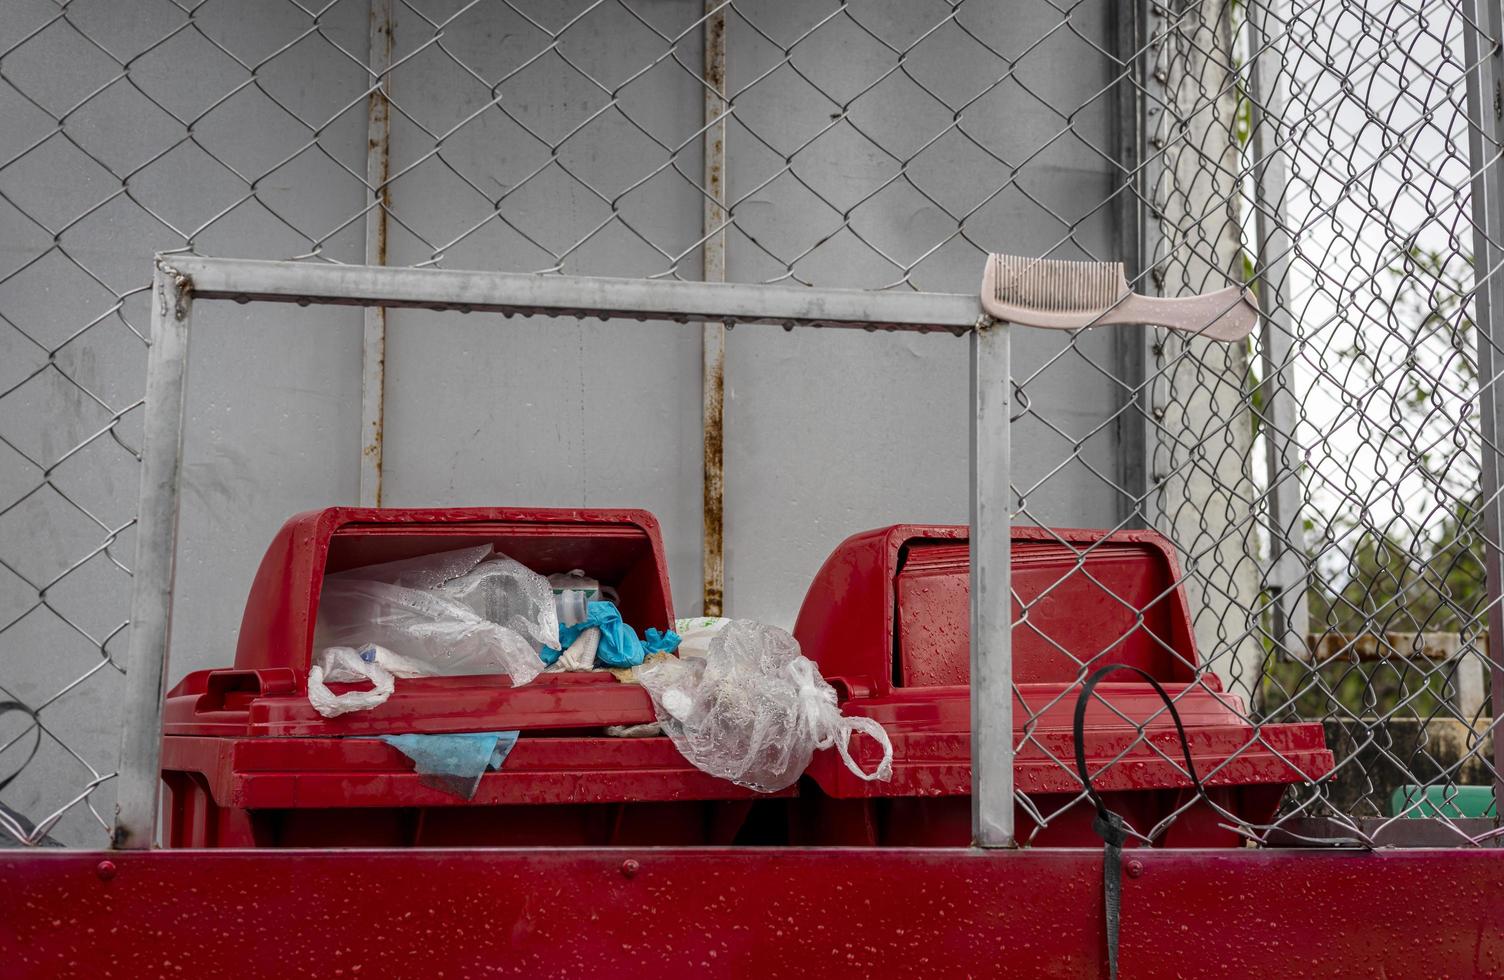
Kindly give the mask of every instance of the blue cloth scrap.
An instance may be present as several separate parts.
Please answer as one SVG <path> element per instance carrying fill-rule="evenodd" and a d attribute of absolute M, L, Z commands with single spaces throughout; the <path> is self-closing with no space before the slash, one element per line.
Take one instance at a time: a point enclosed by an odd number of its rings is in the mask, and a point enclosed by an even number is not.
<path fill-rule="evenodd" d="M 411 759 L 422 783 L 468 800 L 472 799 L 486 770 L 499 770 L 518 739 L 519 731 L 493 731 L 479 733 L 382 735 L 378 737 Z"/>
<path fill-rule="evenodd" d="M 587 629 L 595 628 L 600 629 L 601 637 L 596 653 L 596 663 L 613 668 L 624 668 L 640 665 L 648 653 L 671 652 L 678 648 L 680 637 L 672 631 L 648 630 L 646 645 L 624 621 L 616 604 L 607 599 L 588 602 L 585 621 L 560 627 L 558 648 L 543 647 L 539 656 L 545 664 L 554 664 L 565 650 Z"/>

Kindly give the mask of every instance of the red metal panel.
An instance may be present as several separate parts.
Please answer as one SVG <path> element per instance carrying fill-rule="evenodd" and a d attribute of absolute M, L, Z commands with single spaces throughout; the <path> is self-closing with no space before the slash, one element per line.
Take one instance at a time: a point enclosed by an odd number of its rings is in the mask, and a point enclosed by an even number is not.
<path fill-rule="evenodd" d="M 984 854 L 968 850 L 609 849 L 560 851 L 516 850 L 303 851 L 23 852 L 0 853 L 0 960 L 10 978 L 174 976 L 317 977 L 553 976 L 674 977 L 687 975 L 852 977 L 923 976 L 1103 977 L 1100 851 L 1032 851 Z M 1125 855 L 1121 977 L 1484 977 L 1504 975 L 1504 853 L 1484 850 L 1365 853 L 1180 850 Z"/>
<path fill-rule="evenodd" d="M 1504 850 L 1313 851 L 1136 851 L 1124 859 L 1121 952 L 1125 966 L 1121 976 L 1504 978 Z"/>

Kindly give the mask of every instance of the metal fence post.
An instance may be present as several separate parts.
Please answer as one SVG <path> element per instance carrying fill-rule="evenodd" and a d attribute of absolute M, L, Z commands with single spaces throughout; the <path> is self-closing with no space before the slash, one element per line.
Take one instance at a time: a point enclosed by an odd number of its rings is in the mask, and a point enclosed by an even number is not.
<path fill-rule="evenodd" d="M 724 457 L 725 323 L 707 321 L 702 328 L 702 535 L 703 615 L 722 616 L 724 599 Z M 705 198 L 702 209 L 702 276 L 705 282 L 725 282 L 726 272 L 726 118 L 729 109 L 726 99 L 726 17 L 724 0 L 705 0 L 703 64 L 704 95 L 703 172 Z"/>
<path fill-rule="evenodd" d="M 1142 292 L 1146 261 L 1145 243 L 1147 190 L 1145 183 L 1145 28 L 1146 14 L 1144 0 L 1117 0 L 1111 22 L 1116 94 L 1113 123 L 1120 175 L 1114 190 L 1115 259 L 1124 263 L 1130 283 Z M 1114 331 L 1113 336 L 1115 376 L 1121 390 L 1120 407 L 1115 419 L 1117 503 L 1118 524 L 1129 527 L 1146 527 L 1145 501 L 1148 490 L 1148 417 L 1145 378 L 1150 355 L 1147 331 Z"/>
<path fill-rule="evenodd" d="M 1265 450 L 1270 561 L 1264 584 L 1273 592 L 1271 632 L 1275 643 L 1290 656 L 1305 656 L 1309 626 L 1307 595 L 1308 565 L 1302 509 L 1301 448 L 1296 432 L 1298 412 L 1294 358 L 1298 326 L 1291 311 L 1289 278 L 1294 247 L 1285 215 L 1284 196 L 1289 186 L 1280 139 L 1284 100 L 1274 39 L 1287 33 L 1278 3 L 1256 2 L 1249 3 L 1247 21 L 1251 56 L 1249 82 L 1249 126 L 1254 158 L 1254 183 L 1258 289 L 1263 313 L 1261 338 L 1263 403 L 1260 413 Z"/>
<path fill-rule="evenodd" d="M 137 544 L 133 573 L 130 637 L 113 846 L 120 849 L 150 848 L 154 842 L 159 797 L 163 704 L 171 625 L 189 333 L 192 301 L 191 281 L 159 261 L 154 272 L 151 300 L 152 331 L 147 367 Z"/>
<path fill-rule="evenodd" d="M 985 317 L 979 321 L 971 336 L 970 505 L 970 628 L 973 840 L 980 847 L 1010 847 L 1015 843 L 1011 647 L 1012 612 L 1011 589 L 1010 359 L 1008 326 Z"/>
<path fill-rule="evenodd" d="M 1497 720 L 1504 715 L 1504 587 L 1504 523 L 1499 435 L 1504 432 L 1504 399 L 1499 398 L 1500 371 L 1504 369 L 1504 279 L 1504 165 L 1500 151 L 1504 143 L 1504 64 L 1499 43 L 1501 14 L 1497 0 L 1461 0 L 1465 46 L 1474 241 L 1475 313 L 1481 439 L 1479 460 L 1485 527 L 1488 632 L 1486 649 L 1492 666 L 1495 798 L 1504 800 L 1504 740 L 1497 735 Z"/>

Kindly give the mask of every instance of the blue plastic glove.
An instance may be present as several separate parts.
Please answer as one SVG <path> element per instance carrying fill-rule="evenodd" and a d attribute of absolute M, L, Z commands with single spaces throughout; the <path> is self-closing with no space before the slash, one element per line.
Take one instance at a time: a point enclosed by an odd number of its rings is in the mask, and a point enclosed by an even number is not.
<path fill-rule="evenodd" d="M 607 600 L 591 601 L 587 606 L 586 619 L 579 623 L 561 627 L 558 649 L 545 647 L 539 655 L 546 664 L 553 664 L 571 644 L 587 629 L 600 629 L 601 637 L 596 656 L 597 662 L 609 667 L 622 668 L 639 665 L 643 662 L 646 652 L 641 641 L 631 627 L 624 622 L 615 604 Z"/>
<path fill-rule="evenodd" d="M 647 654 L 662 653 L 672 653 L 680 646 L 681 636 L 672 630 L 661 630 L 654 628 L 649 628 L 644 635 L 644 647 Z"/>

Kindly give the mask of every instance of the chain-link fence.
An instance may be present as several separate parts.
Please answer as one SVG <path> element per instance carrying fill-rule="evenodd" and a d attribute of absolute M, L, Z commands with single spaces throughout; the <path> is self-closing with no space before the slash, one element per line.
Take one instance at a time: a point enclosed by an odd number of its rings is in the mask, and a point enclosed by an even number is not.
<path fill-rule="evenodd" d="M 1488 634 L 1493 448 L 1483 437 L 1492 382 L 1474 278 L 1473 180 L 1498 149 L 1469 126 L 1468 84 L 1489 51 L 1464 1 L 1055 3 L 537 2 L 342 0 L 321 4 L 14 2 L 0 21 L 0 541 L 0 826 L 23 842 L 98 843 L 109 824 L 130 586 L 150 255 L 178 250 L 237 257 L 955 292 L 974 291 L 984 252 L 1124 260 L 1138 292 L 1171 295 L 1250 284 L 1266 316 L 1249 344 L 1229 346 L 1131 330 L 1015 335 L 1015 477 L 1018 523 L 1158 530 L 1178 555 L 1195 636 L 1181 643 L 1153 634 L 1183 708 L 1205 694 L 1237 716 L 1242 734 L 1200 778 L 1213 788 L 1129 828 L 1155 838 L 1186 810 L 1210 805 L 1218 821 L 1249 837 L 1395 839 L 1410 817 L 1436 817 L 1451 843 L 1487 839 L 1470 788 L 1494 785 Z M 828 475 L 788 475 L 789 493 L 764 493 L 751 474 L 798 418 L 779 409 L 933 402 L 933 392 L 847 393 L 836 378 L 781 388 L 788 367 L 748 339 L 730 374 L 747 392 L 744 463 L 727 471 L 728 610 L 789 620 L 802 585 L 762 586 L 777 558 L 735 556 L 762 519 L 822 554 L 849 531 L 924 515 L 893 512 L 904 479 L 922 487 L 927 415 L 888 436 L 910 443 L 865 482 L 875 495 L 810 514 L 798 490 L 819 494 Z M 382 499 L 382 349 L 402 312 L 364 314 L 361 498 Z M 913 360 L 938 391 L 957 352 L 884 337 L 879 353 L 845 373 L 901 382 Z M 1291 784 L 1257 820 L 1216 793 L 1253 759 Z M 1113 596 L 1129 613 L 1125 633 L 1067 653 L 1084 673 L 1113 659 L 1150 618 L 1144 597 Z M 1302 763 L 1270 726 L 1296 720 L 1321 722 L 1334 765 Z M 1127 718 L 1137 743 L 1177 766 L 1162 716 Z M 1023 796 L 1035 828 L 1084 803 L 1085 795 Z M 707 602 L 720 584 L 718 531 L 704 540 Z M 1092 582 L 1100 549 L 1061 539 Z M 1022 752 L 1050 706 L 1027 702 Z M 1020 632 L 1049 591 L 1021 597 Z M 753 418 L 766 410 L 785 433 L 758 433 Z M 237 608 L 244 589 L 223 587 L 214 602 Z M 229 654 L 209 648 L 193 666 L 224 664 Z M 259 524 L 244 533 L 251 551 L 272 531 Z"/>
<path fill-rule="evenodd" d="M 1108 481 L 1129 503 L 1119 527 L 1141 521 L 1166 535 L 1181 558 L 1199 661 L 1166 636 L 1155 639 L 1185 686 L 1174 696 L 1182 712 L 1196 711 L 1208 696 L 1233 705 L 1252 733 L 1202 757 L 1197 775 L 1209 789 L 1127 823 L 1130 835 L 1162 840 L 1181 815 L 1201 808 L 1251 840 L 1466 843 L 1493 839 L 1496 768 L 1488 687 L 1496 666 L 1487 646 L 1489 546 L 1498 533 L 1486 518 L 1494 493 L 1485 472 L 1495 454 L 1479 423 L 1492 407 L 1492 374 L 1478 370 L 1493 344 L 1477 331 L 1472 182 L 1497 151 L 1469 122 L 1496 107 L 1469 103 L 1469 74 L 1491 55 L 1466 4 L 1191 3 L 1149 7 L 1135 98 L 1145 109 L 1133 205 L 1142 216 L 1137 289 L 1169 296 L 1246 284 L 1257 291 L 1265 318 L 1249 345 L 1226 346 L 1165 333 L 1152 340 L 1140 374 L 1118 371 L 1129 427 L 1147 418 L 1143 484 Z M 1275 808 L 1218 794 L 1218 776 L 1271 762 L 1292 784 Z M 1118 436 L 1107 424 L 1083 426 L 1029 407 L 1023 418 L 1072 439 L 1077 457 Z M 1065 650 L 1086 671 L 1117 658 L 1149 627 L 1141 616 L 1094 648 Z M 1278 726 L 1297 720 L 1320 720 L 1333 760 L 1310 761 Z M 1026 520 L 1060 474 L 1019 487 L 1018 508 Z M 1081 799 L 1061 797 L 1031 811 L 1038 830 Z M 1139 743 L 1191 781 L 1175 744 Z M 1163 710 L 1147 722 L 1132 718 L 1141 734 L 1163 733 L 1171 721 Z M 1093 569 L 1093 549 L 1082 549 L 1078 571 L 1108 590 Z M 1050 594 L 1022 598 L 1021 629 Z M 1103 780 L 1132 754 L 1126 749 L 1095 772 Z M 1023 403 L 1046 375 L 1017 379 Z M 1030 724 L 1046 725 L 1046 705 L 1028 704 Z"/>
<path fill-rule="evenodd" d="M 1478 420 L 1492 403 L 1490 377 L 1480 373 L 1472 257 L 1475 229 L 1470 181 L 1496 151 L 1485 142 L 1470 149 L 1468 74 L 1490 56 L 1466 4 L 1393 4 L 1362 10 L 1333 4 L 1251 4 L 1205 9 L 1179 21 L 1152 78 L 1164 78 L 1169 109 L 1151 138 L 1166 145 L 1164 171 L 1151 198 L 1162 218 L 1154 268 L 1168 290 L 1243 282 L 1256 283 L 1266 317 L 1253 346 L 1220 352 L 1157 346 L 1150 364 L 1151 482 L 1160 503 L 1158 522 L 1187 560 L 1198 638 L 1214 669 L 1248 700 L 1250 721 L 1319 719 L 1336 762 L 1330 774 L 1285 796 L 1280 826 L 1299 835 L 1463 843 L 1489 837 L 1496 772 L 1489 696 L 1487 545 L 1497 541 L 1481 461 L 1493 465 Z M 1417 816 L 1441 821 L 1427 838 L 1405 821 Z"/>

